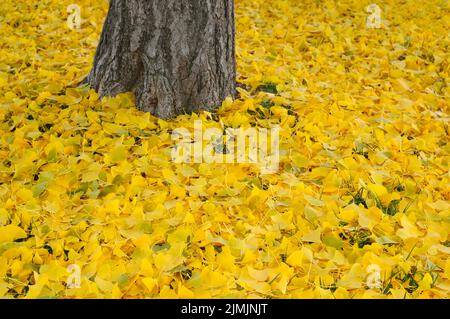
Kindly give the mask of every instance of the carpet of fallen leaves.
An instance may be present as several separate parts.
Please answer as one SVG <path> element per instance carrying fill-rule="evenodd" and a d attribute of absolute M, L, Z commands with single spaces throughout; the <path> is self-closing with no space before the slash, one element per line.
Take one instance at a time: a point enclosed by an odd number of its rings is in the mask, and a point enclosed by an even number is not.
<path fill-rule="evenodd" d="M 377 1 L 383 17 L 381 29 L 366 29 L 368 1 L 237 0 L 237 46 L 240 99 L 225 101 L 217 114 L 201 113 L 165 121 L 137 111 L 129 94 L 100 101 L 93 90 L 75 85 L 88 73 L 107 8 L 107 1 L 77 0 L 83 19 L 80 31 L 70 29 L 66 26 L 68 0 L 20 1 L 4 0 L 0 6 L 0 296 L 8 298 L 136 298 L 250 297 L 281 298 L 449 298 L 450 286 L 449 85 L 449 7 L 448 1 Z M 247 164 L 176 164 L 170 161 L 171 131 L 179 127 L 192 127 L 194 119 L 202 119 L 206 127 L 281 126 L 281 162 L 278 174 L 260 175 L 258 166 Z M 71 264 L 81 268 L 81 288 L 67 288 Z M 379 272 L 379 285 L 372 285 Z"/>

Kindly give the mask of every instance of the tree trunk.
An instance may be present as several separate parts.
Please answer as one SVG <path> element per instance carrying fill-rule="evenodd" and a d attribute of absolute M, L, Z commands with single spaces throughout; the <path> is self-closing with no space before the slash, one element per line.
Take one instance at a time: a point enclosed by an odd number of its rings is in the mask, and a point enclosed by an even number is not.
<path fill-rule="evenodd" d="M 101 96 L 113 96 L 117 94 L 130 91 L 135 94 L 137 106 L 143 111 L 147 111 L 161 118 L 169 118 L 179 114 L 200 110 L 212 110 L 219 106 L 226 97 L 235 95 L 236 79 L 234 0 L 110 0 L 110 6 L 94 61 L 94 65 L 86 80 Z"/>

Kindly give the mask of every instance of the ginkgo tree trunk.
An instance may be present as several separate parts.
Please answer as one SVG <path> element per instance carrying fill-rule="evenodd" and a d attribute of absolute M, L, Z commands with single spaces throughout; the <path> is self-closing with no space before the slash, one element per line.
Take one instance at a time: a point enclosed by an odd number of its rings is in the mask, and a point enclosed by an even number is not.
<path fill-rule="evenodd" d="M 138 108 L 162 118 L 169 118 L 173 116 L 198 110 L 211 110 L 219 106 L 226 97 L 235 95 L 236 83 L 234 0 L 111 0 L 110 5 L 94 60 L 94 66 L 85 81 L 102 96 L 112 96 L 128 91 L 134 92 Z"/>

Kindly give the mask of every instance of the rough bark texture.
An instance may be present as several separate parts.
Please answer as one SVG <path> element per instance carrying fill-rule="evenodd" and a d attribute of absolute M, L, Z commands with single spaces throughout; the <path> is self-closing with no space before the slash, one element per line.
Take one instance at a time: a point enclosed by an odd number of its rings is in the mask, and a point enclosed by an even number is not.
<path fill-rule="evenodd" d="M 165 118 L 202 109 L 211 110 L 220 105 L 227 96 L 234 96 L 236 83 L 234 0 L 110 0 L 110 6 L 94 61 L 94 65 L 86 81 L 102 96 L 111 96 L 121 93 L 131 91 L 135 94 L 138 107 L 159 117 Z"/>

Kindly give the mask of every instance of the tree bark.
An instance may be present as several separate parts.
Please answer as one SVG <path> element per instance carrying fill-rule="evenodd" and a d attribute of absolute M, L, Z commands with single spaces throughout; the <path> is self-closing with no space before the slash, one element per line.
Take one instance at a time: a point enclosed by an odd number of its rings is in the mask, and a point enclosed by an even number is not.
<path fill-rule="evenodd" d="M 236 85 L 234 0 L 111 0 L 109 10 L 94 60 L 94 65 L 86 80 L 101 96 L 113 96 L 117 94 L 130 91 L 135 94 L 137 107 L 141 110 L 150 112 L 160 118 L 168 118 L 184 113 L 200 110 L 212 110 L 220 105 L 227 96 L 235 96 Z"/>

